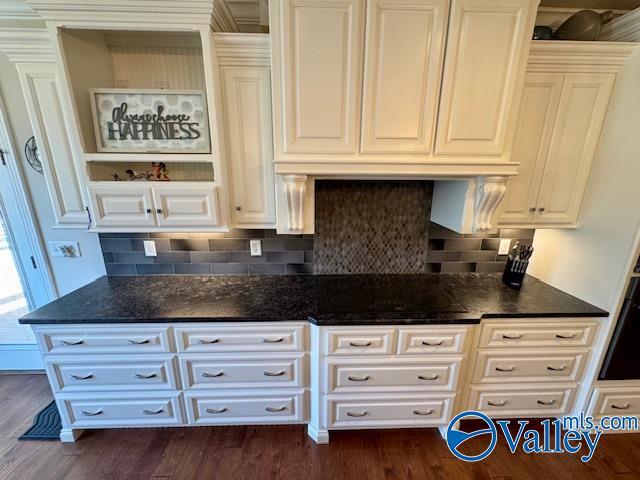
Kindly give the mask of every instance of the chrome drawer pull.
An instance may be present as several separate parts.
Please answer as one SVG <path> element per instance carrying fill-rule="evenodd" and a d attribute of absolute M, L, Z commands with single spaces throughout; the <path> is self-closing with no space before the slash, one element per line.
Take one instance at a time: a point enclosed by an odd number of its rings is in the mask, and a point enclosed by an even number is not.
<path fill-rule="evenodd" d="M 348 380 L 353 381 L 361 382 L 366 381 L 370 379 L 370 376 L 366 375 L 361 377 L 352 376 L 348 376 Z"/>
<path fill-rule="evenodd" d="M 264 409 L 268 412 L 281 412 L 287 409 L 287 407 L 286 406 L 276 407 L 270 407 L 268 406 Z"/>
<path fill-rule="evenodd" d="M 265 371 L 264 370 L 264 375 L 273 377 L 280 376 L 284 375 L 286 372 L 285 370 L 281 370 L 277 372 Z"/>
<path fill-rule="evenodd" d="M 567 368 L 566 365 L 563 365 L 559 367 L 547 366 L 547 370 L 552 371 L 563 371 Z"/>
<path fill-rule="evenodd" d="M 432 375 L 428 377 L 421 374 L 419 374 L 418 377 L 421 380 L 427 380 L 431 381 L 435 380 L 439 378 L 439 375 L 437 374 L 432 374 Z"/>
<path fill-rule="evenodd" d="M 129 339 L 127 342 L 132 345 L 141 345 L 148 344 L 152 341 L 150 339 L 140 340 L 134 340 Z"/>
<path fill-rule="evenodd" d="M 213 378 L 222 376 L 225 373 L 222 371 L 215 373 L 202 372 L 201 375 L 202 377 L 209 378 Z"/>
<path fill-rule="evenodd" d="M 537 403 L 541 405 L 545 405 L 548 406 L 552 405 L 556 403 L 556 400 L 554 399 L 548 401 L 538 400 L 537 399 Z"/>
<path fill-rule="evenodd" d="M 261 341 L 264 343 L 280 343 L 284 341 L 284 337 L 280 337 L 275 339 L 264 338 L 263 337 Z"/>
<path fill-rule="evenodd" d="M 347 416 L 354 417 L 363 417 L 367 415 L 368 414 L 367 410 L 363 410 L 362 412 L 357 412 L 347 411 Z"/>
<path fill-rule="evenodd" d="M 223 413 L 227 411 L 228 409 L 227 407 L 223 407 L 219 409 L 217 409 L 207 408 L 206 411 L 207 413 L 216 414 Z"/>
<path fill-rule="evenodd" d="M 156 415 L 161 413 L 165 410 L 162 408 L 160 408 L 156 410 L 151 410 L 143 409 L 142 412 L 143 414 L 148 415 Z"/>
<path fill-rule="evenodd" d="M 422 340 L 422 345 L 427 346 L 439 346 L 443 345 L 444 341 L 442 340 L 440 340 L 436 342 L 430 342 Z"/>
<path fill-rule="evenodd" d="M 502 334 L 502 338 L 504 339 L 511 340 L 516 340 L 522 338 L 523 335 L 521 334 L 512 335 Z"/>
<path fill-rule="evenodd" d="M 430 415 L 435 411 L 432 409 L 428 409 L 430 410 L 423 411 L 417 410 L 413 410 L 413 413 L 416 415 L 426 416 Z"/>
<path fill-rule="evenodd" d="M 500 366 L 496 367 L 495 368 L 496 371 L 505 372 L 512 372 L 517 368 L 514 366 L 506 367 L 498 367 Z"/>
<path fill-rule="evenodd" d="M 148 379 L 153 378 L 157 376 L 157 373 L 146 374 L 134 373 L 134 375 L 136 378 L 143 379 Z"/>
<path fill-rule="evenodd" d="M 84 340 L 71 341 L 61 340 L 60 339 L 60 344 L 66 346 L 74 346 L 79 345 L 84 343 Z"/>
<path fill-rule="evenodd" d="M 200 338 L 198 340 L 197 338 L 197 343 L 202 345 L 203 344 L 214 344 L 219 342 L 219 338 L 215 338 L 210 340 L 207 340 Z"/>
<path fill-rule="evenodd" d="M 506 400 L 502 400 L 498 402 L 487 401 L 487 403 L 491 406 L 501 407 L 505 406 L 508 402 Z"/>
<path fill-rule="evenodd" d="M 359 343 L 351 341 L 348 343 L 353 347 L 368 347 L 372 345 L 372 341 L 368 341 L 364 343 Z"/>
<path fill-rule="evenodd" d="M 624 410 L 629 409 L 631 405 L 628 403 L 626 403 L 621 406 L 615 404 L 611 404 L 611 408 L 622 410 Z"/>
<path fill-rule="evenodd" d="M 70 377 L 71 379 L 76 380 L 86 380 L 92 378 L 93 378 L 93 374 L 89 373 L 89 374 L 83 376 L 79 375 L 71 374 Z"/>
<path fill-rule="evenodd" d="M 99 415 L 103 413 L 103 411 L 104 410 L 100 409 L 94 412 L 90 412 L 82 410 L 81 409 L 81 414 L 85 416 L 94 416 Z"/>
<path fill-rule="evenodd" d="M 559 334 L 555 334 L 555 337 L 558 339 L 572 339 L 576 337 L 576 336 L 575 332 L 574 334 L 565 335 Z"/>

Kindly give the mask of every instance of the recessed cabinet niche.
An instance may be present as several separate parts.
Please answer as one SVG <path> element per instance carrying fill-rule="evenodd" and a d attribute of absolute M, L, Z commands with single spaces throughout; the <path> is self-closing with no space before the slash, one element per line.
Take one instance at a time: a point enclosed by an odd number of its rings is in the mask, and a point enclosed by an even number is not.
<path fill-rule="evenodd" d="M 199 32 L 148 32 L 74 29 L 59 28 L 59 45 L 66 72 L 75 117 L 78 127 L 80 145 L 85 154 L 97 154 L 98 150 L 94 128 L 94 115 L 91 108 L 90 93 L 92 89 L 110 88 L 152 91 L 157 90 L 193 90 L 202 91 L 206 114 L 205 71 L 201 38 Z M 211 151 L 209 143 L 205 149 Z M 190 153 L 186 150 L 181 155 Z"/>

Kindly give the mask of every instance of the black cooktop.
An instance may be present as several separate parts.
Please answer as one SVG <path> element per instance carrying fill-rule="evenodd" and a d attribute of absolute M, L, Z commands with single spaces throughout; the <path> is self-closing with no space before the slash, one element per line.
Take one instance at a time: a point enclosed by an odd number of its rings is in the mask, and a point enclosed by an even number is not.
<path fill-rule="evenodd" d="M 377 276 L 375 282 L 370 282 L 370 277 L 359 275 L 342 276 L 328 275 L 316 276 L 318 295 L 318 310 L 320 314 L 337 313 L 428 313 L 432 312 L 445 313 L 466 313 L 470 311 L 458 302 L 453 294 L 438 282 L 424 282 L 406 281 L 406 277 L 399 275 Z"/>

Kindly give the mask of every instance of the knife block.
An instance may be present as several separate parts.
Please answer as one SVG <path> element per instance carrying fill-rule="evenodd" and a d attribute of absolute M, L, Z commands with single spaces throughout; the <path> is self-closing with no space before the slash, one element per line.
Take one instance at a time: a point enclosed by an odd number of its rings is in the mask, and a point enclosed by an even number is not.
<path fill-rule="evenodd" d="M 520 261 L 508 259 L 506 263 L 502 278 L 502 282 L 507 286 L 513 289 L 520 289 L 525 276 L 529 261 Z"/>

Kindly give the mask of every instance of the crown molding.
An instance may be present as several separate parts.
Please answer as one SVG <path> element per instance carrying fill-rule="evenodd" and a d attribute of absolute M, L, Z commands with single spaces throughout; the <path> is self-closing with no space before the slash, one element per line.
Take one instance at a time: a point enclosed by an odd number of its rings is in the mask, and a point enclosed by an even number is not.
<path fill-rule="evenodd" d="M 621 16 L 602 26 L 599 38 L 601 40 L 620 42 L 640 42 L 640 8 L 637 8 Z"/>
<path fill-rule="evenodd" d="M 54 50 L 49 33 L 45 28 L 0 28 L 0 52 L 5 53 L 13 63 L 28 63 L 55 62 Z"/>
<path fill-rule="evenodd" d="M 579 73 L 584 72 L 617 73 L 627 59 L 634 51 L 638 43 L 591 41 L 560 41 L 548 40 L 546 41 L 531 41 L 527 68 L 527 72 L 564 72 Z"/>
<path fill-rule="evenodd" d="M 270 35 L 266 34 L 230 33 L 214 33 L 213 36 L 219 65 L 250 66 L 271 66 L 271 61 L 270 56 L 271 52 L 270 41 Z"/>
<path fill-rule="evenodd" d="M 239 28 L 234 17 L 225 0 L 214 0 L 213 6 L 212 27 L 215 32 L 238 32 Z"/>

